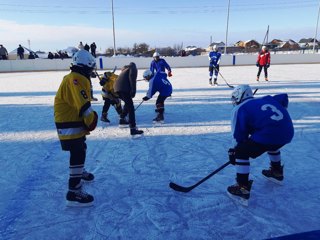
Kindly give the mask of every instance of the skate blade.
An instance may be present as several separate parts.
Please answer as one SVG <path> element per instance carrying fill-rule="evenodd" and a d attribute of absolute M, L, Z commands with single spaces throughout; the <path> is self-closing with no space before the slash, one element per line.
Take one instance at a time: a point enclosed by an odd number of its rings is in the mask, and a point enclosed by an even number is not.
<path fill-rule="evenodd" d="M 134 139 L 138 139 L 142 137 L 144 135 L 142 134 L 134 134 L 136 135 L 131 135 L 131 138 Z"/>
<path fill-rule="evenodd" d="M 75 207 L 79 208 L 84 207 L 90 207 L 94 205 L 94 203 L 93 202 L 87 203 L 81 203 L 74 201 L 68 201 L 67 199 L 66 204 L 66 206 L 69 207 Z"/>
<path fill-rule="evenodd" d="M 160 121 L 153 121 L 153 124 L 156 125 L 160 125 L 164 124 L 164 121 L 162 120 Z"/>
<path fill-rule="evenodd" d="M 228 196 L 233 200 L 238 203 L 246 207 L 248 207 L 249 203 L 248 204 L 248 199 L 245 199 L 243 198 L 232 194 L 227 191 Z"/>
<path fill-rule="evenodd" d="M 129 123 L 128 125 L 124 124 L 126 125 L 119 125 L 119 128 L 129 128 Z"/>
<path fill-rule="evenodd" d="M 280 181 L 274 178 L 270 177 L 266 177 L 266 176 L 262 174 L 263 177 L 268 180 L 278 185 L 283 186 L 284 185 L 284 181 L 282 181 L 284 180 Z"/>

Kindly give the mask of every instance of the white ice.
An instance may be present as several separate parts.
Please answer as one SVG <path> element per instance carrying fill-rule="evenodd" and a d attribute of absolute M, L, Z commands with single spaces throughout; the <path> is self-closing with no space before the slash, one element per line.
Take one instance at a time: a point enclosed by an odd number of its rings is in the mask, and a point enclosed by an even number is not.
<path fill-rule="evenodd" d="M 88 208 L 67 208 L 65 202 L 69 170 L 69 154 L 61 150 L 55 129 L 53 114 L 53 103 L 55 95 L 63 76 L 69 72 L 40 72 L 0 73 L 0 199 L 0 239 L 197 239 L 262 239 L 320 229 L 320 137 L 320 64 L 303 64 L 298 65 L 272 65 L 269 69 L 269 82 L 255 82 L 256 66 L 221 67 L 222 76 L 232 85 L 244 83 L 251 84 L 253 89 L 258 88 L 257 97 L 285 92 L 289 94 L 289 110 L 295 126 L 295 135 L 293 141 L 282 149 L 282 156 L 285 167 L 285 182 L 283 186 L 276 185 L 261 176 L 261 170 L 268 167 L 269 161 L 265 154 L 251 162 L 251 177 L 254 181 L 248 208 L 236 203 L 227 196 L 225 188 L 235 182 L 235 172 L 233 166 L 229 166 L 190 192 L 181 194 L 169 188 L 170 181 L 186 186 L 192 185 L 229 160 L 226 152 L 232 145 L 230 131 L 231 89 L 226 86 L 222 77 L 218 78 L 219 87 L 213 87 L 208 84 L 208 68 L 185 68 L 173 69 L 173 75 L 170 79 L 174 89 L 173 96 L 166 101 L 165 116 L 165 125 L 152 127 L 156 95 L 136 110 L 137 125 L 145 132 L 143 139 L 131 140 L 128 129 L 118 129 L 118 118 L 115 111 L 111 106 L 109 113 L 111 125 L 107 127 L 100 121 L 96 130 L 87 137 L 87 153 L 86 168 L 95 174 L 95 182 L 86 185 L 86 190 L 95 196 L 95 206 Z M 101 115 L 102 106 L 98 80 L 93 79 L 94 94 L 100 100 L 92 106 Z M 147 82 L 138 82 L 137 94 L 134 100 L 136 107 L 146 92 Z M 144 71 L 139 69 L 139 79 Z"/>

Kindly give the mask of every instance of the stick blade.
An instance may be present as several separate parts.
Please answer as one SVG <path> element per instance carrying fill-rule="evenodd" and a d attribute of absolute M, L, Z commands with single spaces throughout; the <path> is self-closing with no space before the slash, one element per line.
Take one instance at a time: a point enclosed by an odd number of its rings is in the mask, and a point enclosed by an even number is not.
<path fill-rule="evenodd" d="M 186 192 L 184 193 L 191 191 L 192 189 L 193 188 L 189 189 L 191 188 L 181 186 L 176 184 L 172 182 L 170 182 L 169 187 L 174 190 L 177 191 L 182 192 Z"/>

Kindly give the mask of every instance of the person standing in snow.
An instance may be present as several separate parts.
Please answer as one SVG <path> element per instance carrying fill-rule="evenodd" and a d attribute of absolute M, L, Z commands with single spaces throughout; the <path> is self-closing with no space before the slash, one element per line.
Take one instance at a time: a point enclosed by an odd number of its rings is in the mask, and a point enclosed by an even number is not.
<path fill-rule="evenodd" d="M 56 94 L 54 102 L 54 117 L 58 135 L 61 144 L 62 150 L 70 152 L 69 171 L 69 180 L 68 191 L 66 196 L 67 202 L 69 206 L 91 206 L 94 201 L 93 196 L 85 192 L 82 188 L 82 181 L 93 181 L 94 175 L 85 170 L 86 151 L 87 147 L 86 142 L 86 135 L 90 134 L 95 128 L 97 124 L 98 116 L 91 106 L 91 94 L 90 77 L 96 65 L 95 59 L 87 50 L 79 50 L 73 57 L 70 73 L 64 77 Z"/>
<path fill-rule="evenodd" d="M 17 49 L 17 54 L 20 59 L 20 60 L 24 59 L 24 49 L 19 43 L 19 47 Z"/>
<path fill-rule="evenodd" d="M 91 53 L 95 58 L 96 56 L 96 49 L 97 47 L 94 41 L 90 46 L 91 52 Z"/>
<path fill-rule="evenodd" d="M 0 45 L 0 58 L 1 56 L 0 61 L 2 59 L 3 60 L 7 60 L 8 58 L 8 53 L 6 48 L 1 44 Z"/>
<path fill-rule="evenodd" d="M 258 54 L 256 65 L 259 69 L 258 68 L 257 79 L 255 80 L 259 81 L 260 73 L 261 75 L 262 68 L 264 69 L 265 81 L 268 81 L 268 69 L 270 66 L 270 59 L 271 61 L 270 53 L 267 48 L 266 46 L 263 46 L 261 51 Z"/>
<path fill-rule="evenodd" d="M 131 62 L 129 65 L 125 65 L 122 69 L 120 74 L 114 84 L 114 92 L 118 95 L 120 99 L 124 101 L 123 111 L 122 115 L 124 117 L 128 115 L 129 119 L 130 133 L 132 137 L 138 137 L 142 135 L 143 131 L 137 129 L 136 124 L 135 111 L 133 101 L 132 99 L 135 97 L 136 93 L 136 83 L 138 71 L 135 63 Z"/>
<path fill-rule="evenodd" d="M 150 70 L 153 74 L 159 71 L 165 72 L 166 69 L 168 72 L 168 76 L 171 77 L 172 75 L 172 74 L 171 68 L 164 58 L 160 58 L 160 54 L 157 52 L 156 51 L 153 55 L 153 59 L 150 65 Z"/>
<path fill-rule="evenodd" d="M 164 103 L 167 97 L 171 96 L 172 92 L 172 86 L 168 79 L 167 80 L 167 75 L 165 72 L 159 71 L 154 74 L 149 70 L 146 70 L 143 74 L 143 78 L 147 80 L 149 83 L 149 88 L 145 97 L 143 97 L 143 101 L 147 101 L 152 98 L 153 95 L 157 92 L 159 92 L 159 94 L 156 101 L 156 107 L 155 111 L 157 114 L 156 118 L 152 119 L 154 123 L 163 123 L 164 119 L 164 113 L 165 109 L 164 107 Z"/>
<path fill-rule="evenodd" d="M 217 79 L 219 71 L 219 66 L 221 58 L 221 54 L 218 50 L 216 45 L 215 44 L 212 48 L 212 51 L 210 51 L 208 56 L 209 60 L 209 84 L 212 85 L 212 84 L 213 70 L 214 72 L 214 85 L 217 85 Z"/>
<path fill-rule="evenodd" d="M 287 110 L 288 104 L 288 94 L 280 94 L 273 96 L 266 96 L 259 98 L 253 98 L 252 88 L 248 85 L 239 85 L 233 90 L 231 98 L 234 108 L 232 114 L 232 132 L 236 145 L 228 151 L 230 163 L 236 166 L 236 179 L 237 183 L 227 188 L 228 194 L 232 197 L 247 201 L 250 196 L 250 192 L 253 180 L 249 180 L 250 166 L 249 158 L 256 158 L 267 151 L 270 161 L 270 169 L 262 170 L 263 176 L 277 183 L 282 183 L 284 178 L 283 171 L 283 165 L 281 165 L 281 160 L 280 149 L 285 145 L 291 142 L 294 135 L 294 130 L 291 118 Z"/>

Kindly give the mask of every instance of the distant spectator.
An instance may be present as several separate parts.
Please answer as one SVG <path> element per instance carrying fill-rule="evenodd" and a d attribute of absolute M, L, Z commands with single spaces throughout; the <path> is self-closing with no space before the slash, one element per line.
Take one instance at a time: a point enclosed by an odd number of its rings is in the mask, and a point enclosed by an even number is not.
<path fill-rule="evenodd" d="M 54 57 L 53 53 L 51 52 L 49 52 L 48 55 L 48 59 L 53 59 Z"/>
<path fill-rule="evenodd" d="M 97 49 L 95 42 L 94 42 L 90 45 L 91 53 L 94 57 L 96 57 L 96 47 Z"/>
<path fill-rule="evenodd" d="M 59 59 L 60 57 L 61 56 L 57 53 L 54 53 L 54 57 L 55 59 Z"/>
<path fill-rule="evenodd" d="M 24 49 L 19 43 L 19 47 L 17 49 L 17 55 L 20 59 L 24 59 Z"/>
<path fill-rule="evenodd" d="M 5 60 L 9 59 L 8 58 L 8 53 L 6 48 L 1 44 L 0 45 L 0 59 Z"/>
<path fill-rule="evenodd" d="M 90 50 L 90 46 L 86 43 L 84 47 L 85 50 L 89 52 Z"/>
<path fill-rule="evenodd" d="M 84 45 L 83 44 L 81 40 L 78 46 L 79 51 L 80 50 L 84 49 Z"/>
<path fill-rule="evenodd" d="M 30 52 L 28 58 L 29 59 L 35 59 L 36 57 L 34 53 L 32 52 Z"/>

